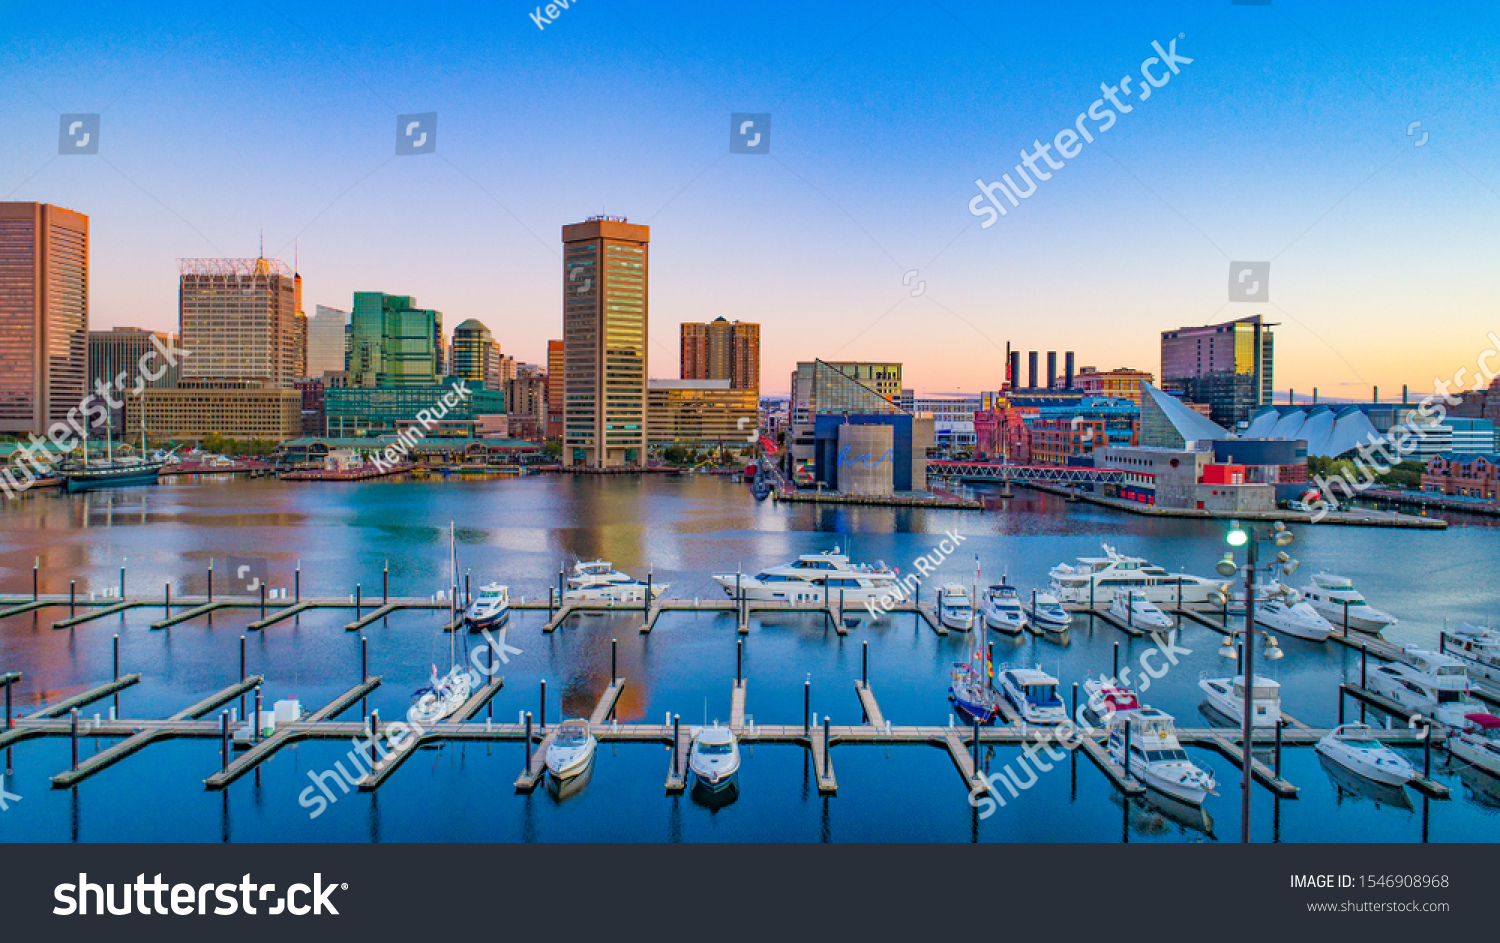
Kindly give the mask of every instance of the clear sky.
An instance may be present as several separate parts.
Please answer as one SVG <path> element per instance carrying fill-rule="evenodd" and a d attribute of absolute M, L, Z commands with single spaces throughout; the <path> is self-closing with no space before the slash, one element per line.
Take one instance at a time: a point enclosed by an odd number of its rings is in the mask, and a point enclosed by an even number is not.
<path fill-rule="evenodd" d="M 1026 4 L 972 2 L 670 3 L 576 0 L 539 30 L 530 4 L 243 2 L 120 4 L 0 0 L 0 199 L 56 202 L 92 217 L 92 325 L 176 329 L 177 257 L 255 255 L 262 226 L 268 255 L 299 256 L 305 303 L 347 308 L 356 289 L 413 295 L 454 325 L 476 316 L 518 360 L 545 363 L 545 340 L 561 335 L 560 226 L 602 211 L 652 226 L 651 374 L 677 376 L 677 324 L 722 316 L 762 323 L 764 392 L 784 392 L 797 359 L 901 360 L 916 390 L 973 392 L 1000 386 L 1003 348 L 1077 350 L 1079 364 L 1159 370 L 1160 330 L 1259 313 L 1276 322 L 1276 387 L 1333 396 L 1395 395 L 1474 364 L 1500 326 L 1496 287 L 1500 200 L 1499 7 L 1491 3 L 1193 2 Z M 1132 109 L 1091 143 L 988 229 L 969 209 L 976 182 L 1011 173 L 1035 140 L 1050 141 L 1128 74 Z M 59 113 L 102 113 L 99 154 L 58 156 Z M 730 112 L 771 113 L 770 155 L 729 154 Z M 397 114 L 438 113 L 436 153 L 395 157 Z M 1270 261 L 1268 302 L 1229 302 L 1230 261 Z M 1180 72 L 1140 101 L 1141 63 L 1176 37 Z"/>

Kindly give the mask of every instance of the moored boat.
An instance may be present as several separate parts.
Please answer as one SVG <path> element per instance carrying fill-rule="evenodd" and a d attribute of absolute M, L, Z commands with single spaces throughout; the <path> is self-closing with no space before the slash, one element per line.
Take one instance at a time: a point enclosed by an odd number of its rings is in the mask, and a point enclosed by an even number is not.
<path fill-rule="evenodd" d="M 1320 755 L 1354 773 L 1378 783 L 1394 786 L 1404 785 L 1416 776 L 1415 768 L 1405 759 L 1372 737 L 1372 728 L 1365 724 L 1351 723 L 1339 726 L 1319 740 L 1315 748 Z"/>
<path fill-rule="evenodd" d="M 550 775 L 559 780 L 571 779 L 583 773 L 592 761 L 596 752 L 596 739 L 590 729 L 589 721 L 582 719 L 569 719 L 559 725 L 549 746 L 545 759 L 545 764 Z"/>
<path fill-rule="evenodd" d="M 1395 624 L 1397 620 L 1388 614 L 1373 607 L 1354 589 L 1350 579 L 1330 573 L 1323 572 L 1314 575 L 1311 584 L 1300 591 L 1301 596 L 1313 609 L 1333 626 L 1342 628 L 1346 623 L 1349 629 L 1373 634 Z"/>
<path fill-rule="evenodd" d="M 1245 687 L 1242 675 L 1231 678 L 1207 678 L 1199 680 L 1199 687 L 1204 693 L 1208 704 L 1224 716 L 1243 724 Z M 1255 677 L 1252 692 L 1252 727 L 1273 727 L 1281 723 L 1280 698 L 1280 685 L 1276 680 L 1263 677 Z"/>
<path fill-rule="evenodd" d="M 464 618 L 467 625 L 473 629 L 483 629 L 501 625 L 508 621 L 510 613 L 508 587 L 497 583 L 490 583 L 481 587 L 478 598 L 466 610 Z"/>
<path fill-rule="evenodd" d="M 1016 709 L 1022 720 L 1027 724 L 1052 725 L 1062 723 L 1066 718 L 1066 709 L 1057 692 L 1058 680 L 1038 667 L 1033 669 L 1023 668 L 1007 668 L 999 673 L 1000 687 L 1006 698 Z"/>
<path fill-rule="evenodd" d="M 862 605 L 906 592 L 908 588 L 898 585 L 898 574 L 879 561 L 875 565 L 855 563 L 836 545 L 832 550 L 800 555 L 793 563 L 769 567 L 753 576 L 741 573 L 717 573 L 712 578 L 734 599 L 737 592 L 750 601 L 784 602 L 794 604 L 820 604 L 842 599 L 847 606 Z"/>
<path fill-rule="evenodd" d="M 1079 558 L 1076 564 L 1059 564 L 1050 571 L 1050 591 L 1062 603 L 1104 606 L 1112 602 L 1117 591 L 1139 590 L 1151 602 L 1189 605 L 1208 603 L 1223 591 L 1223 582 L 1183 573 L 1173 573 L 1142 558 L 1120 554 L 1114 547 L 1106 543 L 1103 547 L 1104 556 Z"/>
<path fill-rule="evenodd" d="M 1463 662 L 1470 678 L 1500 684 L 1500 635 L 1490 629 L 1461 623 L 1450 631 L 1445 629 L 1442 634 L 1442 652 Z"/>
<path fill-rule="evenodd" d="M 990 628 L 1011 634 L 1017 634 L 1023 630 L 1028 623 L 1015 589 L 1004 581 L 988 586 L 982 594 L 984 623 Z"/>
<path fill-rule="evenodd" d="M 1464 663 L 1455 657 L 1410 646 L 1402 650 L 1403 661 L 1385 663 L 1368 668 L 1367 685 L 1371 690 L 1416 713 L 1455 729 L 1465 727 L 1465 715 L 1478 711 L 1479 707 L 1469 696 L 1470 685 Z"/>
<path fill-rule="evenodd" d="M 1174 620 L 1147 598 L 1146 594 L 1140 590 L 1125 590 L 1114 594 L 1110 606 L 1110 611 L 1113 616 L 1129 626 L 1148 630 L 1169 629 L 1174 625 Z"/>
<path fill-rule="evenodd" d="M 994 684 L 993 667 L 983 649 L 978 649 L 968 661 L 952 663 L 952 682 L 949 689 L 950 698 L 957 709 L 970 719 L 976 719 L 983 724 L 993 723 L 998 713 L 1001 694 Z"/>
<path fill-rule="evenodd" d="M 1063 606 L 1057 597 L 1049 592 L 1041 592 L 1033 591 L 1031 604 L 1027 612 L 1032 624 L 1047 631 L 1059 632 L 1064 631 L 1072 625 L 1073 617 Z"/>
<path fill-rule="evenodd" d="M 1466 715 L 1464 727 L 1448 739 L 1447 748 L 1453 756 L 1490 775 L 1500 777 L 1500 718 L 1488 713 L 1476 712 Z"/>
<path fill-rule="evenodd" d="M 1265 595 L 1257 599 L 1255 615 L 1257 623 L 1285 634 L 1311 641 L 1325 641 L 1333 630 L 1333 626 L 1308 602 L 1301 599 L 1298 591 L 1278 583 L 1273 583 L 1266 588 Z"/>
<path fill-rule="evenodd" d="M 960 631 L 969 631 L 973 626 L 975 612 L 969 590 L 959 583 L 948 583 L 939 587 L 937 608 L 940 622 L 943 626 Z"/>
<path fill-rule="evenodd" d="M 1125 766 L 1126 730 L 1129 726 L 1129 772 L 1152 789 L 1193 805 L 1201 805 L 1205 797 L 1214 791 L 1216 784 L 1211 775 L 1192 763 L 1176 736 L 1173 716 L 1151 707 L 1142 707 L 1136 710 L 1115 715 L 1110 724 L 1108 742 L 1109 755 L 1117 763 Z"/>
<path fill-rule="evenodd" d="M 736 783 L 740 760 L 736 737 L 729 728 L 719 726 L 716 720 L 713 726 L 695 728 L 691 731 L 692 743 L 689 754 L 689 768 L 701 786 L 715 792 L 729 788 Z"/>

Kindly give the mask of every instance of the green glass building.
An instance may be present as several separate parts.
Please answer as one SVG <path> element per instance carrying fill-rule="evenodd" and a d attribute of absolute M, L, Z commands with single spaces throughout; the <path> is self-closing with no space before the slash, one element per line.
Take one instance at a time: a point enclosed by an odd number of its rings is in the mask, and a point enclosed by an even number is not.
<path fill-rule="evenodd" d="M 458 380 L 451 378 L 448 382 L 421 387 L 355 387 L 327 389 L 325 393 L 326 435 L 355 438 L 398 434 L 401 430 L 418 424 L 418 413 L 424 409 L 434 416 L 441 410 L 441 398 L 453 389 Z M 465 385 L 470 394 L 450 410 L 427 431 L 428 436 L 475 435 L 480 416 L 503 416 L 507 413 L 504 391 L 485 389 L 482 385 L 470 383 Z"/>
<path fill-rule="evenodd" d="M 441 312 L 417 308 L 414 297 L 389 295 L 382 292 L 355 292 L 353 305 L 349 354 L 349 383 L 353 388 L 430 387 L 438 385 L 444 375 L 445 358 Z"/>

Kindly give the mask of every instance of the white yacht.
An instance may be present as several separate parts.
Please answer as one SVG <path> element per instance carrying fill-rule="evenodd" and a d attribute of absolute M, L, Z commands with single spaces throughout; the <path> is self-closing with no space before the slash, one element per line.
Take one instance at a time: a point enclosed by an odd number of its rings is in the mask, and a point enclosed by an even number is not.
<path fill-rule="evenodd" d="M 736 784 L 736 776 L 740 763 L 740 757 L 735 736 L 729 728 L 719 726 L 717 720 L 712 727 L 698 727 L 691 731 L 692 743 L 689 755 L 689 767 L 701 785 L 712 791 L 718 791 Z"/>
<path fill-rule="evenodd" d="M 1465 727 L 1465 716 L 1480 709 L 1469 697 L 1469 682 L 1464 662 L 1449 655 L 1408 647 L 1403 650 L 1404 661 L 1385 663 L 1369 668 L 1367 684 L 1372 691 L 1424 716 L 1453 728 Z"/>
<path fill-rule="evenodd" d="M 509 604 L 508 587 L 494 582 L 481 587 L 478 598 L 469 606 L 464 615 L 465 622 L 473 629 L 483 629 L 503 624 L 509 620 Z"/>
<path fill-rule="evenodd" d="M 1256 605 L 1256 622 L 1288 635 L 1313 641 L 1325 641 L 1333 630 L 1333 626 L 1309 603 L 1301 598 L 1298 591 L 1274 581 L 1267 587 L 1263 596 L 1259 595 Z"/>
<path fill-rule="evenodd" d="M 1500 718 L 1488 713 L 1472 713 L 1466 716 L 1466 725 L 1456 735 L 1449 738 L 1447 746 L 1451 754 L 1467 763 L 1484 771 L 1492 776 L 1500 776 Z"/>
<path fill-rule="evenodd" d="M 596 753 L 596 740 L 590 729 L 589 721 L 582 719 L 569 719 L 559 725 L 546 753 L 545 762 L 548 773 L 558 780 L 572 779 L 585 771 Z"/>
<path fill-rule="evenodd" d="M 571 601 L 644 602 L 648 591 L 648 584 L 625 573 L 614 569 L 611 562 L 602 560 L 576 561 L 567 579 L 567 588 L 563 593 L 563 599 Z M 650 597 L 654 600 L 668 588 L 669 584 L 652 582 L 649 586 Z"/>
<path fill-rule="evenodd" d="M 1116 591 L 1139 590 L 1152 602 L 1176 605 L 1179 595 L 1183 604 L 1203 604 L 1222 591 L 1223 582 L 1181 573 L 1169 573 L 1162 567 L 1150 563 L 1143 558 L 1121 555 L 1112 545 L 1102 544 L 1104 557 L 1081 557 L 1076 564 L 1059 564 L 1050 571 L 1050 592 L 1062 603 L 1106 605 L 1112 602 Z"/>
<path fill-rule="evenodd" d="M 1020 668 L 1007 668 L 999 673 L 999 682 L 1001 690 L 1027 724 L 1052 725 L 1062 723 L 1067 717 L 1066 709 L 1057 692 L 1058 680 L 1038 667 L 1034 669 Z"/>
<path fill-rule="evenodd" d="M 1027 624 L 1027 619 L 1019 601 L 1016 589 L 1004 582 L 988 586 L 982 595 L 984 621 L 989 628 L 1013 634 L 1021 632 Z"/>
<path fill-rule="evenodd" d="M 1300 591 L 1303 598 L 1323 617 L 1333 626 L 1340 627 L 1344 625 L 1345 611 L 1347 607 L 1349 629 L 1376 634 L 1385 628 L 1396 624 L 1397 620 L 1388 614 L 1370 606 L 1362 596 L 1353 589 L 1351 581 L 1347 578 L 1324 572 L 1313 575 L 1313 583 Z"/>
<path fill-rule="evenodd" d="M 1216 784 L 1211 775 L 1192 763 L 1178 741 L 1172 716 L 1152 707 L 1143 707 L 1136 710 L 1113 715 L 1110 723 L 1108 741 L 1109 756 L 1116 762 L 1124 765 L 1125 733 L 1128 724 L 1130 739 L 1129 772 L 1148 786 L 1171 797 L 1199 806 L 1208 794 L 1213 793 Z"/>
<path fill-rule="evenodd" d="M 1479 680 L 1500 683 L 1500 635 L 1489 629 L 1460 623 L 1456 628 L 1450 631 L 1445 629 L 1442 634 L 1442 646 L 1445 653 L 1463 662 L 1470 677 Z"/>
<path fill-rule="evenodd" d="M 770 567 L 753 576 L 734 573 L 714 573 L 713 577 L 732 599 L 738 586 L 746 599 L 758 601 L 782 601 L 791 603 L 820 604 L 837 600 L 841 595 L 848 606 L 881 601 L 886 595 L 907 592 L 898 582 L 898 575 L 881 561 L 874 565 L 853 563 L 837 546 L 829 551 L 801 555 L 792 563 Z"/>
<path fill-rule="evenodd" d="M 939 621 L 943 626 L 960 631 L 969 631 L 973 626 L 975 612 L 969 590 L 959 583 L 949 583 L 941 586 L 938 591 L 938 607 Z"/>
<path fill-rule="evenodd" d="M 1209 704 L 1220 713 L 1242 724 L 1244 720 L 1244 676 L 1229 678 L 1206 678 L 1199 681 L 1199 687 L 1204 693 Z M 1281 722 L 1279 682 L 1271 678 L 1255 677 L 1252 694 L 1252 727 L 1274 727 Z"/>
<path fill-rule="evenodd" d="M 457 711 L 468 699 L 476 680 L 475 676 L 464 664 L 455 663 L 446 675 L 439 677 L 436 666 L 432 667 L 431 684 L 413 693 L 411 706 L 407 712 L 407 720 L 415 726 L 424 727 L 436 723 Z"/>
<path fill-rule="evenodd" d="M 593 584 L 603 582 L 623 582 L 634 581 L 629 575 L 615 569 L 610 561 L 597 559 L 588 561 L 576 560 L 567 577 L 567 585 L 575 589 L 587 584 Z"/>
<path fill-rule="evenodd" d="M 1060 632 L 1070 627 L 1072 623 L 1072 615 L 1062 605 L 1055 595 L 1045 592 L 1034 593 L 1029 613 L 1031 623 L 1045 630 Z"/>
<path fill-rule="evenodd" d="M 1131 589 L 1114 593 L 1110 608 L 1111 614 L 1128 625 L 1148 630 L 1169 629 L 1174 625 L 1174 620 L 1149 600 L 1143 591 Z"/>
<path fill-rule="evenodd" d="M 1087 698 L 1085 710 L 1101 723 L 1106 725 L 1118 714 L 1130 713 L 1143 708 L 1133 690 L 1100 672 L 1098 677 L 1086 676 L 1082 686 Z M 1075 721 L 1082 723 L 1082 719 L 1074 717 Z"/>
<path fill-rule="evenodd" d="M 1339 726 L 1319 740 L 1315 747 L 1318 753 L 1354 773 L 1381 784 L 1400 787 L 1416 776 L 1415 768 L 1404 758 L 1372 737 L 1372 728 L 1365 724 L 1351 723 Z"/>

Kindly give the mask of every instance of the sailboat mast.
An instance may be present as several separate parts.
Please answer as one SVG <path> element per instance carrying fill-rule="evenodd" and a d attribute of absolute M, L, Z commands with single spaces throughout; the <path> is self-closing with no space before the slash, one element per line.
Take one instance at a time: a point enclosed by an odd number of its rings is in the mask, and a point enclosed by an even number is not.
<path fill-rule="evenodd" d="M 450 671 L 456 663 L 456 635 L 458 630 L 456 611 L 457 579 L 456 558 L 456 539 L 454 527 L 454 522 L 450 521 L 450 666 Z"/>

